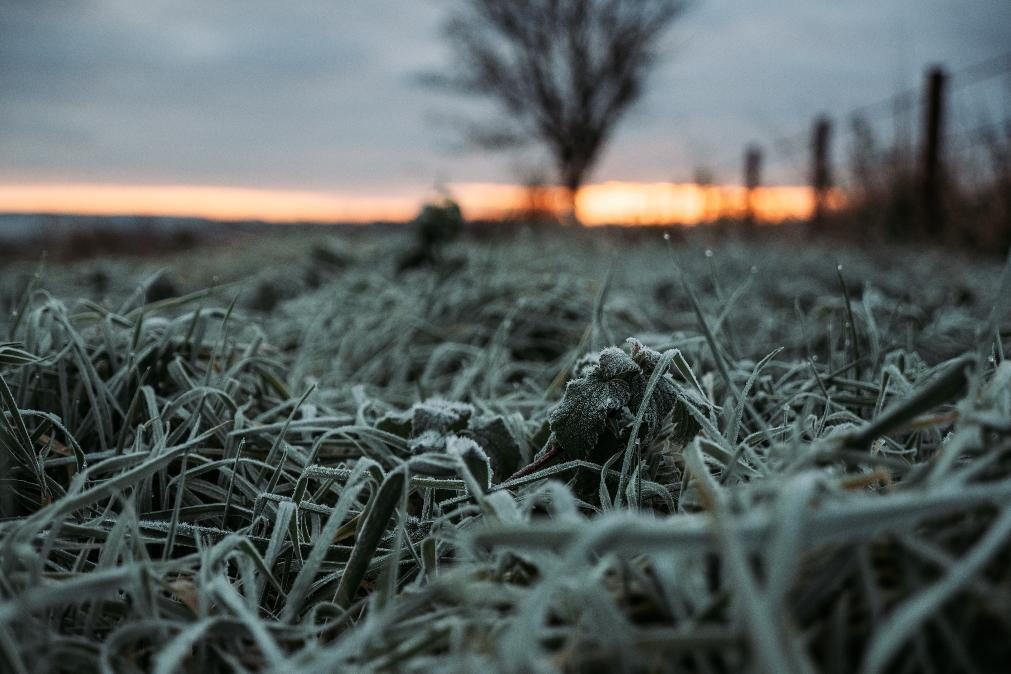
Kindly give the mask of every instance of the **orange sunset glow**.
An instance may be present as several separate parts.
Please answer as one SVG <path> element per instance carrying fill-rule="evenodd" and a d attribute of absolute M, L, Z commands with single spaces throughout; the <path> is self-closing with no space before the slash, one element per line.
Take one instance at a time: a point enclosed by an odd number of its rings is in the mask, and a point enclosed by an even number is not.
<path fill-rule="evenodd" d="M 358 223 L 411 220 L 425 199 L 425 193 L 405 191 L 387 196 L 272 189 L 171 185 L 145 186 L 97 184 L 32 184 L 24 185 L 0 185 L 0 212 L 96 215 L 118 215 L 196 217 L 218 220 L 256 220 L 281 223 L 318 221 Z M 585 225 L 623 224 L 628 225 L 671 224 L 693 225 L 723 216 L 741 216 L 746 210 L 747 194 L 743 187 L 666 183 L 607 182 L 585 186 L 577 199 L 577 215 Z M 447 186 L 450 194 L 459 202 L 467 217 L 474 219 L 498 219 L 522 213 L 531 206 L 531 190 L 523 186 L 493 183 L 458 183 Z M 772 223 L 809 217 L 814 203 L 810 188 L 798 186 L 760 187 L 752 196 L 752 208 L 757 219 Z M 536 203 L 541 208 L 561 212 L 565 199 L 556 187 L 539 190 Z"/>

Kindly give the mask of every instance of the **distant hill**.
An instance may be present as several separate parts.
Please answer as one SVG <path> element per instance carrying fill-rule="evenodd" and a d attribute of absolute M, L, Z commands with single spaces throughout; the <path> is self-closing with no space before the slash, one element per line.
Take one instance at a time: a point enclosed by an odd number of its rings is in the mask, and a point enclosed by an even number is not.
<path fill-rule="evenodd" d="M 118 216 L 88 216 L 37 214 L 0 214 L 0 240 L 11 241 L 21 241 L 38 237 L 51 237 L 89 230 L 126 234 L 142 230 L 152 231 L 164 234 L 188 231 L 194 233 L 220 227 L 224 224 L 196 218 Z"/>

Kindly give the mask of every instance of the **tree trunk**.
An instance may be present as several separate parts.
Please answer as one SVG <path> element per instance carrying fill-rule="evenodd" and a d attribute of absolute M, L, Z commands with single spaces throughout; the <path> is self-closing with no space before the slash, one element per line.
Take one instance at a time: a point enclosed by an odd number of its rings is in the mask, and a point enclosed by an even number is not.
<path fill-rule="evenodd" d="M 566 211 L 563 216 L 563 223 L 570 225 L 580 225 L 581 223 L 578 215 L 577 204 L 577 197 L 583 183 L 585 170 L 569 166 L 562 168 L 563 185 L 565 190 L 566 207 Z"/>

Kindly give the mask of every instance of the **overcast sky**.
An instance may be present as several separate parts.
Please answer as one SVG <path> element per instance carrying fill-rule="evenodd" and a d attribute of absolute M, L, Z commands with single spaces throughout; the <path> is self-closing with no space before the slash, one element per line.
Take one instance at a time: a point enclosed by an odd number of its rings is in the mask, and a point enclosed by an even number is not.
<path fill-rule="evenodd" d="M 446 119 L 459 107 L 453 99 L 418 86 L 417 74 L 445 62 L 437 28 L 450 0 L 0 0 L 0 182 L 108 182 L 138 184 L 188 184 L 379 192 L 450 182 L 515 181 L 515 160 L 460 153 Z M 699 0 L 671 32 L 666 57 L 641 102 L 623 121 L 594 175 L 594 180 L 684 180 L 700 165 L 735 166 L 743 144 L 803 130 L 819 110 L 842 111 L 919 83 L 924 65 L 937 60 L 958 68 L 1011 50 L 1011 0 Z M 789 181 L 796 168 L 776 155 L 776 179 Z"/>

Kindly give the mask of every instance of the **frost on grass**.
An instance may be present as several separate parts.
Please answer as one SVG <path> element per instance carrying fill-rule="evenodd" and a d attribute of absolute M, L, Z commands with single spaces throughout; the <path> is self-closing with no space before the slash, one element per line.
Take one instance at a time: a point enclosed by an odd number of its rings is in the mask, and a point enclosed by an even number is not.
<path fill-rule="evenodd" d="M 0 319 L 0 672 L 93 671 L 665 672 L 1004 671 L 1011 658 L 1011 423 L 1010 317 L 993 309 L 1000 271 L 983 261 L 947 266 L 921 251 L 879 263 L 835 250 L 822 253 L 728 243 L 711 256 L 683 255 L 685 277 L 700 280 L 697 314 L 670 280 L 670 252 L 625 241 L 608 297 L 597 291 L 606 256 L 595 233 L 541 233 L 534 237 L 451 244 L 467 260 L 450 274 L 395 275 L 397 243 L 363 234 L 337 272 L 322 274 L 278 314 L 245 312 L 242 302 L 210 291 L 144 306 L 136 283 L 153 271 L 111 266 L 102 298 L 73 299 L 88 289 L 78 270 L 50 266 L 38 289 L 10 299 Z M 236 249 L 205 271 L 254 286 L 267 277 L 262 256 Z M 839 257 L 864 296 L 842 299 L 833 260 Z M 550 444 L 553 431 L 562 460 L 538 468 L 530 453 Z M 583 355 L 603 335 L 641 335 L 641 340 Z M 194 291 L 199 262 L 179 281 Z M 964 287 L 973 301 L 952 300 L 953 287 Z M 757 256 L 776 274 L 750 271 Z M 308 245 L 304 262 L 320 267 Z"/>

